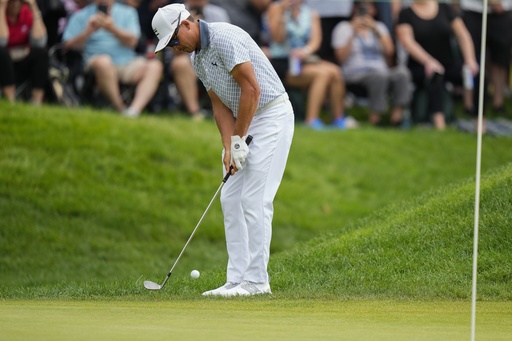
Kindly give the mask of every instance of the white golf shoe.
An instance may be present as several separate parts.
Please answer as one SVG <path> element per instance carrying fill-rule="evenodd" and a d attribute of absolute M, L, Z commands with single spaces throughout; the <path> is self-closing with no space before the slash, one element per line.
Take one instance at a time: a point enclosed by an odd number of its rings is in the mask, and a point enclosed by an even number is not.
<path fill-rule="evenodd" d="M 227 282 L 222 286 L 218 288 L 204 292 L 202 295 L 205 296 L 217 296 L 222 295 L 222 293 L 233 288 L 234 288 L 240 284 L 240 283 Z"/>
<path fill-rule="evenodd" d="M 227 290 L 221 292 L 219 295 L 224 297 L 243 296 L 248 296 L 266 294 L 272 294 L 269 283 L 268 282 L 260 283 L 255 283 L 247 281 L 243 281 L 239 285 Z"/>

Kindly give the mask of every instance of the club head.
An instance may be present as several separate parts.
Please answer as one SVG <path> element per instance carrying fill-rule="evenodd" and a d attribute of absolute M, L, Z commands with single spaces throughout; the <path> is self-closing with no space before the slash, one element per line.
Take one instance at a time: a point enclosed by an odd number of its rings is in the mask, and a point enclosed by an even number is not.
<path fill-rule="evenodd" d="M 163 287 L 162 286 L 154 282 L 150 281 L 144 281 L 144 287 L 149 290 L 159 290 Z"/>

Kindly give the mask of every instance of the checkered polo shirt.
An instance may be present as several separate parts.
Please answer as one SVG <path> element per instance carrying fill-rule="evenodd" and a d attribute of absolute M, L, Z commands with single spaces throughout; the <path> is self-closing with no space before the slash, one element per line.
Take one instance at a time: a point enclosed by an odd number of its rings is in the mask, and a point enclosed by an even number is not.
<path fill-rule="evenodd" d="M 195 71 L 207 90 L 213 90 L 223 103 L 232 111 L 234 116 L 238 116 L 239 101 L 241 93 L 241 88 L 230 73 L 236 65 L 246 62 L 251 62 L 258 82 L 261 89 L 261 93 L 258 108 L 262 107 L 279 96 L 285 93 L 284 87 L 273 67 L 261 49 L 247 33 L 239 27 L 226 23 L 207 23 L 200 20 L 201 49 L 191 54 L 191 60 Z"/>

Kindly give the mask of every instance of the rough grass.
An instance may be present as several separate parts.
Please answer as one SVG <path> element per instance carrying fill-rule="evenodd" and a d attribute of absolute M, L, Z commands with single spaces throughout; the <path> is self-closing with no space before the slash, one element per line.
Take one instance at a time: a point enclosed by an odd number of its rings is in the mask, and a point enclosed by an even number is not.
<path fill-rule="evenodd" d="M 0 297 L 22 299 L 132 299 L 193 298 L 206 289 L 222 283 L 226 258 L 220 206 L 215 203 L 183 257 L 165 291 L 156 295 L 141 288 L 143 279 L 162 281 L 221 181 L 220 140 L 213 122 L 196 123 L 178 116 L 146 117 L 133 121 L 104 112 L 48 107 L 15 106 L 0 102 L 0 250 Z M 352 131 L 313 132 L 298 126 L 284 180 L 275 203 L 274 233 L 270 269 L 274 294 L 283 298 L 340 298 L 459 299 L 468 297 L 470 289 L 476 137 L 451 130 L 442 133 L 418 129 L 405 132 L 368 128 Z M 484 176 L 482 208 L 481 267 L 482 299 L 510 300 L 512 290 L 510 286 L 511 203 L 510 168 L 512 139 L 484 137 L 482 169 Z M 201 271 L 201 278 L 193 282 L 188 275 L 193 268 Z"/>

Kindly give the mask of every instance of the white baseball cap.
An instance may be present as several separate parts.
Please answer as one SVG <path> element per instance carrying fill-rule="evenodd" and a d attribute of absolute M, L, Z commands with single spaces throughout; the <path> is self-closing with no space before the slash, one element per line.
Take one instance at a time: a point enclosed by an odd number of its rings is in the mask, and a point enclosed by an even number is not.
<path fill-rule="evenodd" d="M 152 20 L 152 27 L 155 34 L 159 40 L 155 50 L 156 53 L 166 47 L 170 40 L 174 32 L 181 22 L 189 17 L 190 13 L 188 12 L 183 4 L 171 4 L 164 7 L 158 9 Z"/>

